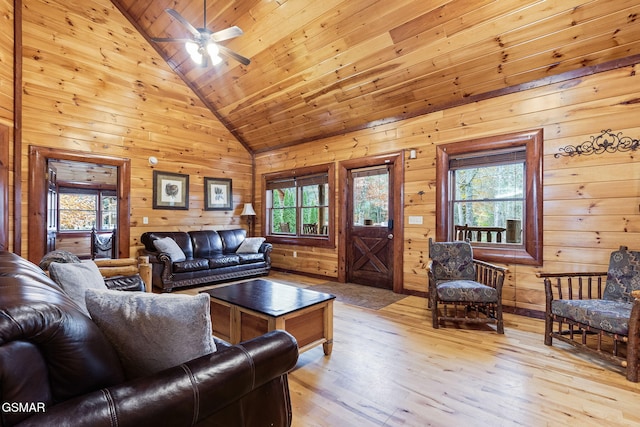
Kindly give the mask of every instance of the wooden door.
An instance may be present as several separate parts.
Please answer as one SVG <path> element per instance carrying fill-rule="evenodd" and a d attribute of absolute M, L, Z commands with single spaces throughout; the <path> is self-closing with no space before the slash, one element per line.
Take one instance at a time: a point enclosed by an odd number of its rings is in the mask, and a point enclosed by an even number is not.
<path fill-rule="evenodd" d="M 394 259 L 393 230 L 394 226 L 393 167 L 392 163 L 383 165 L 349 170 L 348 176 L 347 237 L 347 278 L 349 282 L 389 289 L 393 289 L 393 263 Z"/>

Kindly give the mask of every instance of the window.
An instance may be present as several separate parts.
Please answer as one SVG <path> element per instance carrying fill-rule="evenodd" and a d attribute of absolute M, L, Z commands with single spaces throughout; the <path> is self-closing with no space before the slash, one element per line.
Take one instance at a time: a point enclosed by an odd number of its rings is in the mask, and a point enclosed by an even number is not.
<path fill-rule="evenodd" d="M 503 153 L 488 152 L 462 156 L 450 159 L 449 164 L 451 186 L 450 211 L 451 219 L 449 225 L 454 228 L 448 233 L 455 238 L 468 238 L 473 241 L 492 243 L 515 244 L 521 243 L 521 229 L 524 222 L 524 186 L 526 152 L 522 147 L 513 151 L 509 150 Z"/>
<path fill-rule="evenodd" d="M 436 238 L 440 241 L 462 239 L 469 239 L 474 247 L 474 253 L 477 258 L 497 262 L 542 265 L 542 189 L 541 184 L 542 162 L 541 154 L 542 130 L 442 145 L 437 148 L 437 181 Z"/>
<path fill-rule="evenodd" d="M 299 170 L 264 175 L 266 228 L 269 241 L 275 242 L 323 246 L 332 245 L 333 239 L 333 202 L 332 197 L 333 179 L 333 165 L 322 165 Z"/>
<path fill-rule="evenodd" d="M 117 221 L 117 197 L 115 191 L 79 189 L 60 187 L 58 198 L 58 217 L 59 221 L 58 226 L 59 231 L 86 231 L 90 230 L 94 227 L 99 231 L 106 231 L 116 229 Z"/>

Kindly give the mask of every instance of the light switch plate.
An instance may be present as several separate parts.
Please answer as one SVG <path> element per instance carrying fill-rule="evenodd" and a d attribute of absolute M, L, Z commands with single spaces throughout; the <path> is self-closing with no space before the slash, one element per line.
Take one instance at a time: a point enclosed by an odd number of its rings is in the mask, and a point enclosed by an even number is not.
<path fill-rule="evenodd" d="M 411 225 L 419 225 L 423 224 L 423 217 L 421 216 L 409 216 L 408 219 L 408 223 Z"/>

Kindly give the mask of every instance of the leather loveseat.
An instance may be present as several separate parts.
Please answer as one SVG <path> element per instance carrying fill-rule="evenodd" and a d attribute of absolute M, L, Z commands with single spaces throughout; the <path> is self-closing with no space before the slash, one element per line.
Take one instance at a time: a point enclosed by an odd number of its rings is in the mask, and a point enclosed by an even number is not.
<path fill-rule="evenodd" d="M 215 339 L 218 351 L 150 375 L 126 381 L 122 365 L 114 348 L 98 326 L 37 266 L 11 252 L 0 252 L 0 383 L 0 426 L 72 426 L 76 427 L 127 426 L 286 426 L 291 424 L 291 406 L 286 373 L 296 365 L 298 351 L 295 339 L 285 331 L 275 331 L 235 346 Z"/>
<path fill-rule="evenodd" d="M 147 255 L 152 265 L 152 284 L 165 292 L 170 292 L 175 288 L 221 282 L 264 275 L 268 274 L 271 268 L 271 258 L 272 244 L 264 242 L 257 248 L 255 253 L 236 253 L 246 237 L 246 229 L 232 229 L 230 230 L 204 230 L 185 232 L 144 232 L 141 237 L 141 243 L 145 246 L 140 255 Z M 177 262 L 170 257 L 168 253 L 158 251 L 154 243 L 157 239 L 172 238 L 178 245 L 184 254 L 185 260 Z"/>

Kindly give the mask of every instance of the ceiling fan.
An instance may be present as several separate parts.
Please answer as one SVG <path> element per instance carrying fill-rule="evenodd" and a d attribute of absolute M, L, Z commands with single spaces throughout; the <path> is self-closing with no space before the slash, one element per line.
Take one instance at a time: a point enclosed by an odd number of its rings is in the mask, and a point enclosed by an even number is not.
<path fill-rule="evenodd" d="M 191 33 L 192 38 L 150 38 L 155 42 L 179 42 L 184 43 L 187 51 L 195 62 L 205 68 L 209 61 L 214 65 L 222 61 L 219 55 L 221 53 L 234 59 L 246 66 L 250 64 L 251 60 L 219 44 L 219 42 L 234 38 L 243 35 L 243 31 L 239 27 L 235 26 L 219 31 L 213 32 L 206 28 L 206 0 L 204 0 L 204 16 L 202 28 L 196 28 L 192 25 L 174 9 L 168 8 L 165 11 L 181 23 L 183 27 Z"/>

